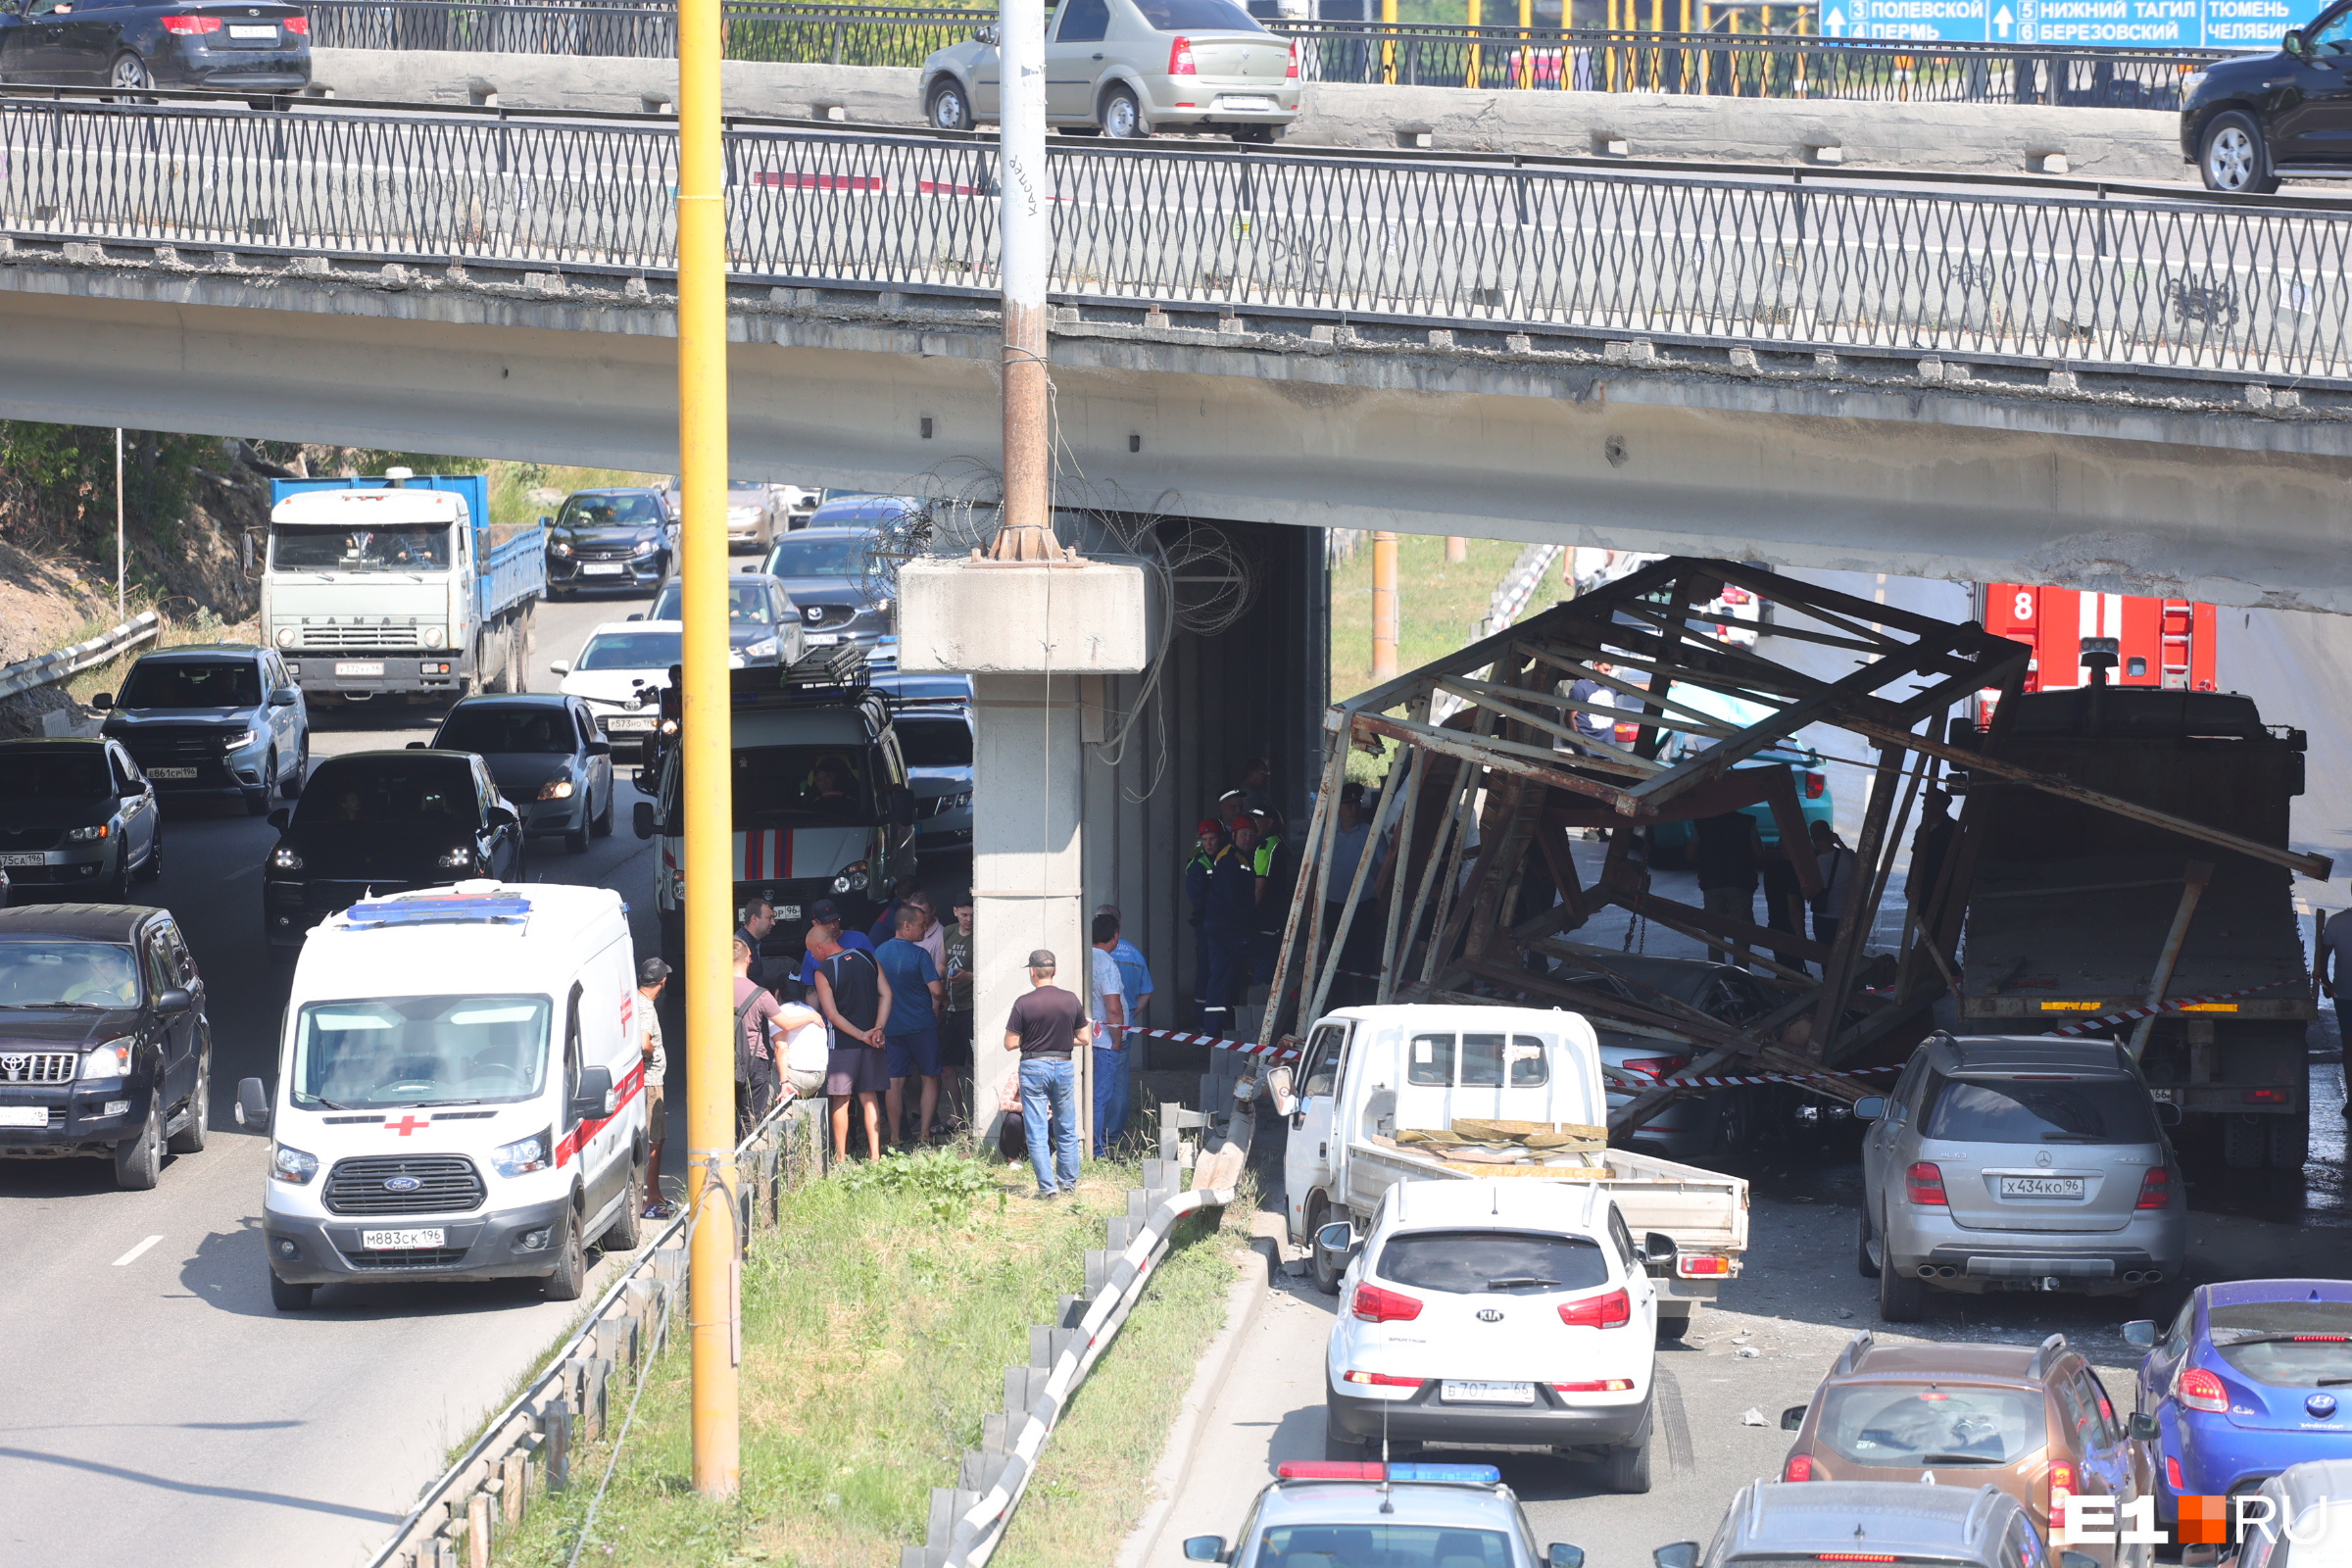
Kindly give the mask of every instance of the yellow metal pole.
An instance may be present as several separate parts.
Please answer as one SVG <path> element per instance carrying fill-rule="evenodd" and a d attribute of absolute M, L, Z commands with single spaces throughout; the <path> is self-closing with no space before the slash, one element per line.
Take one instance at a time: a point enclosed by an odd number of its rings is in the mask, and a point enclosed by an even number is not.
<path fill-rule="evenodd" d="M 1397 534 L 1391 532 L 1375 531 L 1372 548 L 1373 610 L 1372 643 L 1372 675 L 1375 682 L 1396 678 L 1399 623 L 1397 585 Z"/>
<path fill-rule="evenodd" d="M 1398 18 L 1397 0 L 1382 0 L 1381 21 L 1389 30 L 1390 38 L 1383 45 L 1382 58 L 1383 81 L 1387 84 L 1396 84 L 1396 46 L 1394 40 L 1394 33 Z"/>
<path fill-rule="evenodd" d="M 1620 0 L 1606 0 L 1606 27 L 1607 41 L 1604 45 L 1603 91 L 1616 91 L 1616 61 L 1615 38 L 1620 26 Z M 1563 0 L 1564 6 L 1572 6 L 1574 0 Z M 1625 0 L 1629 5 L 1633 0 Z"/>
<path fill-rule="evenodd" d="M 1476 30 L 1482 25 L 1483 14 L 1482 0 L 1467 0 L 1467 25 L 1471 32 L 1472 41 L 1469 47 L 1465 80 L 1465 87 L 1475 88 L 1481 85 L 1480 74 L 1482 60 L 1482 49 L 1476 38 Z"/>
<path fill-rule="evenodd" d="M 689 1195 L 695 1219 L 690 1259 L 693 1481 L 705 1497 L 733 1496 L 740 1485 L 739 1393 L 736 1350 L 739 1285 L 733 1092 L 731 746 L 726 514 L 727 492 L 726 262 L 722 129 L 720 0 L 679 0 L 678 340 L 682 526 L 682 729 Z"/>
<path fill-rule="evenodd" d="M 1687 47 L 1678 51 L 1678 91 L 1687 94 L 1690 91 L 1690 52 Z M 1687 38 L 1691 31 L 1692 16 L 1692 0 L 1680 0 L 1679 31 Z"/>
<path fill-rule="evenodd" d="M 1653 92 L 1659 91 L 1661 84 L 1662 51 L 1658 45 L 1658 39 L 1663 30 L 1663 0 L 1650 0 L 1649 32 L 1652 40 L 1649 52 L 1649 89 Z"/>
<path fill-rule="evenodd" d="M 1533 21 L 1533 0 L 1520 0 L 1518 24 L 1520 31 L 1517 84 L 1523 91 L 1533 86 L 1533 58 L 1531 42 L 1531 32 Z M 1574 0 L 1563 0 L 1563 4 L 1572 4 Z"/>
<path fill-rule="evenodd" d="M 1733 96 L 1740 96 L 1740 58 L 1737 49 L 1737 41 L 1740 30 L 1740 10 L 1735 6 L 1729 13 L 1729 26 L 1734 42 L 1727 60 L 1729 93 Z"/>
<path fill-rule="evenodd" d="M 1699 78 L 1698 92 L 1703 95 L 1711 93 L 1711 72 L 1713 50 L 1701 50 L 1698 57 Z M 1702 32 L 1713 34 L 1713 6 L 1706 0 L 1700 0 L 1699 11 L 1699 27 Z"/>

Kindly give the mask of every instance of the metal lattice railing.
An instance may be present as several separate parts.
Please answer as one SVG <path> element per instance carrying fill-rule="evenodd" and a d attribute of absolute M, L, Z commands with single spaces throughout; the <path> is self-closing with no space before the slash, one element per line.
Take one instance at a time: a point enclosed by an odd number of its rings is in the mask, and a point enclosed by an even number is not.
<path fill-rule="evenodd" d="M 2014 192 L 1913 176 L 1824 181 L 1721 169 L 1686 173 L 1617 170 L 1589 164 L 1248 154 L 1193 145 L 1082 142 L 1054 148 L 1054 289 L 1059 298 L 1213 309 L 1278 309 L 1507 331 L 1549 329 L 1984 356 L 2273 376 L 2352 377 L 2345 287 L 2352 211 L 2340 203 L 2104 197 L 2096 187 Z M 202 107 L 0 101 L 0 226 L 21 233 L 402 259 L 669 270 L 673 262 L 673 136 L 655 124 L 476 116 L 229 113 Z M 740 277 L 790 284 L 993 289 L 997 239 L 994 145 L 976 138 L 735 125 L 727 136 L 730 260 Z"/>
<path fill-rule="evenodd" d="M 1796 34 L 1447 26 L 1276 21 L 1271 29 L 1296 41 L 1301 78 L 1331 82 L 1536 90 L 1576 90 L 1835 100 L 1997 103 L 2178 110 L 2181 75 L 2226 51 L 2049 47 L 1847 39 Z M 498 0 L 311 0 L 313 40 L 316 47 L 675 58 L 675 14 L 672 6 L 635 3 L 511 4 Z M 739 61 L 913 67 L 994 20 L 993 9 L 789 6 L 733 0 L 724 6 L 726 57 Z"/>

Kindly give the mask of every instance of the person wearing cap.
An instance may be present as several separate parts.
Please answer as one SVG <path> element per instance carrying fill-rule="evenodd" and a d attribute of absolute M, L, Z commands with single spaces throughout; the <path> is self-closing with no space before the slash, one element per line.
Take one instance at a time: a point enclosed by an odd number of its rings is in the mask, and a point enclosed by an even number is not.
<path fill-rule="evenodd" d="M 1218 855 L 1202 878 L 1200 947 L 1204 972 L 1200 1025 L 1205 1032 L 1230 1037 L 1235 1014 L 1250 982 L 1250 948 L 1255 928 L 1255 876 L 1239 849 L 1225 844 L 1221 832 L 1217 835 Z"/>
<path fill-rule="evenodd" d="M 664 1089 L 666 1058 L 657 1005 L 672 970 L 660 956 L 649 956 L 639 965 L 637 994 L 632 1014 L 643 1065 L 647 1109 L 647 1200 L 641 1218 L 667 1220 L 674 1211 L 665 1201 L 661 1183 L 661 1157 L 667 1130 Z"/>
<path fill-rule="evenodd" d="M 824 1092 L 831 1098 L 831 1125 L 836 1162 L 848 1161 L 852 1102 L 861 1112 L 869 1158 L 879 1159 L 887 1148 L 882 1132 L 880 1096 L 889 1087 L 885 1036 L 894 996 L 870 949 L 850 949 L 839 943 L 837 922 L 811 925 L 808 950 L 816 960 L 813 978 L 815 1003 L 834 1032 Z"/>
<path fill-rule="evenodd" d="M 807 948 L 798 974 L 804 997 L 808 996 L 813 986 L 818 964 L 814 944 L 819 927 L 827 932 L 830 943 L 836 948 L 873 953 L 873 946 L 864 932 L 854 929 L 844 929 L 844 918 L 837 905 L 830 899 L 819 899 L 808 906 L 809 929 Z"/>
<path fill-rule="evenodd" d="M 1195 850 L 1184 868 L 1185 891 L 1190 908 L 1189 922 L 1196 932 L 1197 960 L 1192 991 L 1196 1019 L 1202 1015 L 1207 1006 L 1211 966 L 1205 940 L 1198 936 L 1205 921 L 1208 899 L 1208 878 L 1227 843 L 1224 827 L 1214 816 L 1201 818 L 1197 826 Z"/>
<path fill-rule="evenodd" d="M 1241 789 L 1232 789 L 1225 792 L 1219 797 L 1217 805 L 1217 816 L 1231 834 L 1249 814 L 1247 798 Z"/>
<path fill-rule="evenodd" d="M 1027 962 L 1031 989 L 1012 1005 L 1005 1027 L 1003 1049 L 1019 1054 L 1019 1083 L 1024 1132 L 1041 1200 L 1075 1192 L 1080 1172 L 1076 1073 L 1072 1054 L 1087 1047 L 1090 1027 L 1086 1006 L 1077 996 L 1055 984 L 1056 960 L 1051 950 L 1033 950 Z"/>

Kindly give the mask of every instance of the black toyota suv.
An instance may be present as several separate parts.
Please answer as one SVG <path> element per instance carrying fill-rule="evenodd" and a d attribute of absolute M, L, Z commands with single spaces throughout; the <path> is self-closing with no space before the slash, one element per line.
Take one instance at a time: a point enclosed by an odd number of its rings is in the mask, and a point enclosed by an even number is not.
<path fill-rule="evenodd" d="M 203 1151 L 208 1137 L 211 1044 L 203 982 L 172 915 L 163 909 L 112 905 L 69 904 L 0 909 L 0 1157 L 110 1156 L 121 1188 L 142 1191 L 156 1186 L 166 1151 L 182 1155 Z"/>
<path fill-rule="evenodd" d="M 2230 193 L 2275 192 L 2282 176 L 2352 178 L 2352 0 L 2328 8 L 2308 26 L 2285 30 L 2278 50 L 2215 61 L 2183 78 L 2180 132 L 2183 160 L 2197 167 L 2206 189 Z"/>
<path fill-rule="evenodd" d="M 638 591 L 658 586 L 667 575 L 677 534 L 662 493 L 649 488 L 600 488 L 572 493 L 556 515 L 539 519 L 547 530 L 547 573 L 551 594 L 560 597 L 580 589 L 624 589 Z"/>

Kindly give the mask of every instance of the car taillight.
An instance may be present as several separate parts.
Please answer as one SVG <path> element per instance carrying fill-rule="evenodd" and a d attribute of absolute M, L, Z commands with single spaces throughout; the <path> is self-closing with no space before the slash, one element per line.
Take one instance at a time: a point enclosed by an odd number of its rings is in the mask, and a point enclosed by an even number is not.
<path fill-rule="evenodd" d="M 1634 1386 L 1633 1381 L 1626 1379 L 1605 1379 L 1552 1384 L 1556 1392 L 1571 1393 L 1631 1392 Z"/>
<path fill-rule="evenodd" d="M 2181 1470 L 2178 1458 L 2168 1454 L 2165 1459 L 2168 1484 L 2178 1495 L 2183 1489 L 2183 1482 Z"/>
<path fill-rule="evenodd" d="M 1680 1276 L 1690 1278 L 1728 1276 L 1732 1271 L 1731 1259 L 1723 1254 L 1693 1253 L 1678 1253 L 1677 1271 Z"/>
<path fill-rule="evenodd" d="M 1297 79 L 1299 74 L 1298 63 L 1298 42 L 1294 39 L 1291 44 L 1286 73 L 1286 77 L 1290 79 Z"/>
<path fill-rule="evenodd" d="M 1826 791 L 1826 775 L 1816 772 L 1807 772 L 1804 776 L 1804 794 L 1806 799 L 1820 799 Z"/>
<path fill-rule="evenodd" d="M 2265 1088 L 2246 1091 L 2242 1096 L 2243 1102 L 2262 1104 L 2279 1104 L 2287 1102 L 2288 1095 L 2284 1090 Z"/>
<path fill-rule="evenodd" d="M 218 32 L 223 24 L 219 17 L 198 15 L 166 16 L 161 21 L 166 32 L 176 35 L 185 35 Z"/>
<path fill-rule="evenodd" d="M 1356 1385 L 1411 1388 L 1416 1389 L 1422 1386 L 1423 1379 L 1357 1370 L 1351 1370 L 1345 1374 L 1344 1381 Z"/>
<path fill-rule="evenodd" d="M 2049 1494 L 2049 1517 L 2054 1520 L 2062 1516 L 2066 1501 L 2073 1494 L 2076 1484 L 2075 1466 L 2067 1461 L 2054 1461 L 2048 1466 L 2047 1479 Z"/>
<path fill-rule="evenodd" d="M 1172 75 L 1192 75 L 1197 74 L 1190 38 L 1180 35 L 1172 40 L 1167 73 Z"/>
<path fill-rule="evenodd" d="M 2168 1206 L 2171 1194 L 2171 1178 L 2167 1167 L 2149 1167 L 2144 1173 L 2135 1206 L 2139 1209 L 2161 1209 Z"/>
<path fill-rule="evenodd" d="M 2204 1369 L 2190 1369 L 2180 1377 L 2179 1392 L 2181 1402 L 2190 1409 L 2210 1413 L 2223 1413 L 2229 1409 L 2229 1398 L 2226 1389 L 2216 1374 Z"/>
<path fill-rule="evenodd" d="M 1906 1199 L 1913 1203 L 1934 1206 L 1947 1206 L 1947 1199 L 1943 1181 L 1937 1164 L 1923 1161 L 1911 1164 L 1906 1171 Z"/>
<path fill-rule="evenodd" d="M 1640 1074 L 1656 1080 L 1679 1070 L 1686 1064 L 1688 1057 L 1660 1057 L 1628 1059 L 1620 1064 L 1620 1070 Z"/>
<path fill-rule="evenodd" d="M 1783 1480 L 1787 1482 L 1805 1482 L 1815 1479 L 1815 1469 L 1813 1457 L 1808 1454 L 1796 1454 L 1789 1457 L 1786 1465 Z"/>
<path fill-rule="evenodd" d="M 309 29 L 307 16 L 297 16 L 281 19 L 281 25 L 287 32 L 307 36 Z"/>
<path fill-rule="evenodd" d="M 1366 1284 L 1358 1284 L 1351 1304 L 1351 1311 L 1358 1319 L 1370 1322 L 1410 1321 L 1418 1317 L 1424 1303 L 1420 1299 Z"/>
<path fill-rule="evenodd" d="M 1607 1329 L 1628 1324 L 1631 1318 L 1630 1296 L 1621 1288 L 1601 1295 L 1559 1304 L 1558 1311 L 1564 1324 Z"/>

